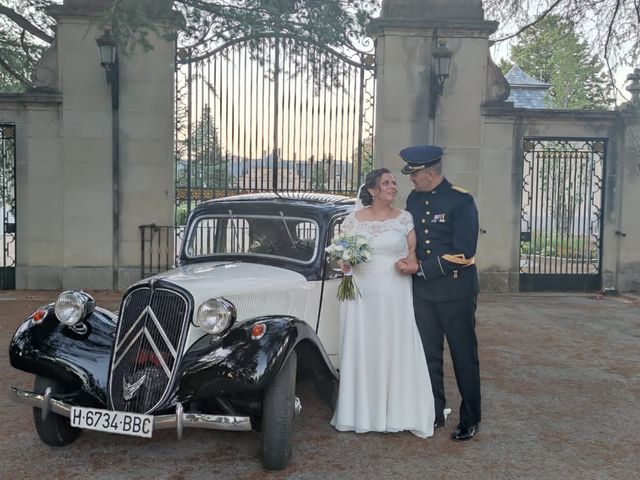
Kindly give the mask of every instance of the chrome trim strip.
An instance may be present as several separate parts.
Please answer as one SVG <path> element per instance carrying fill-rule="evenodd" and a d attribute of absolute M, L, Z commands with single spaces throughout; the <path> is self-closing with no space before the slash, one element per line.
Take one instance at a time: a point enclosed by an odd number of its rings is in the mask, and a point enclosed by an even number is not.
<path fill-rule="evenodd" d="M 149 331 L 145 327 L 143 331 L 144 331 L 145 336 L 149 342 L 151 347 L 162 366 L 166 375 L 170 380 L 171 376 L 171 372 L 162 355 L 159 349 L 155 343 Z M 174 359 L 175 361 L 175 355 L 173 355 Z"/>
<path fill-rule="evenodd" d="M 132 347 L 135 343 L 138 338 L 144 333 L 144 329 L 142 329 L 138 331 L 138 332 L 128 344 L 128 345 L 124 350 L 121 355 L 119 355 L 117 360 L 113 363 L 113 368 L 116 368 L 125 357 L 127 353 Z M 114 360 L 116 356 L 116 354 L 115 353 L 114 356 Z"/>
<path fill-rule="evenodd" d="M 41 410 L 41 417 L 42 421 L 45 421 L 50 411 L 51 405 L 51 397 L 52 391 L 51 387 L 47 387 L 44 394 L 43 399 L 43 407 Z"/>
<path fill-rule="evenodd" d="M 182 439 L 184 425 L 183 422 L 183 407 L 181 403 L 176 404 L 176 428 L 178 439 Z"/>
<path fill-rule="evenodd" d="M 117 354 L 119 350 L 126 341 L 137 325 L 141 320 L 150 308 L 149 304 L 143 310 L 138 317 L 129 328 L 125 334 L 116 345 L 114 349 L 114 353 Z"/>
<path fill-rule="evenodd" d="M 149 314 L 156 326 L 160 334 L 173 357 L 176 358 L 178 354 L 173 346 L 160 322 L 157 317 L 151 306 L 148 306 Z"/>
<path fill-rule="evenodd" d="M 145 338 L 149 341 L 151 348 L 162 365 L 164 372 L 167 376 L 167 378 L 171 378 L 171 370 L 164 360 L 159 348 L 153 340 L 153 338 L 145 326 L 142 330 L 138 331 L 118 358 L 113 365 L 114 369 L 117 367 L 127 354 L 127 353 L 136 342 L 140 336 L 144 334 Z M 155 322 L 158 329 L 167 346 L 171 351 L 174 361 L 177 357 L 178 353 L 172 346 L 158 321 L 150 307 L 147 307 L 143 313 L 144 314 L 149 308 L 150 316 Z M 139 318 L 143 318 L 141 314 Z M 133 330 L 133 327 L 132 327 L 129 331 Z"/>
<path fill-rule="evenodd" d="M 160 415 L 154 416 L 154 429 L 176 429 L 180 439 L 183 428 L 199 428 L 229 431 L 251 431 L 252 429 L 250 417 L 246 416 L 217 415 L 209 414 L 184 413 L 182 405 L 178 403 L 176 407 L 176 414 Z M 15 402 L 24 404 L 44 410 L 47 409 L 53 413 L 69 418 L 71 410 L 71 405 L 34 392 L 24 391 L 10 386 L 9 393 L 9 399 Z"/>

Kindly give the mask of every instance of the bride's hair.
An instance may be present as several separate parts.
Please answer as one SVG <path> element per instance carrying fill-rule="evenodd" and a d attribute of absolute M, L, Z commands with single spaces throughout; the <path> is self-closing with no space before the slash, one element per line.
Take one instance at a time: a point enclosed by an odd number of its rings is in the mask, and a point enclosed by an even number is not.
<path fill-rule="evenodd" d="M 374 189 L 378 187 L 379 181 L 381 176 L 386 173 L 391 173 L 389 169 L 385 168 L 379 168 L 369 172 L 365 178 L 365 182 L 361 187 L 359 191 L 359 197 L 362 202 L 363 206 L 370 206 L 373 202 L 373 196 L 370 194 L 369 189 Z"/>

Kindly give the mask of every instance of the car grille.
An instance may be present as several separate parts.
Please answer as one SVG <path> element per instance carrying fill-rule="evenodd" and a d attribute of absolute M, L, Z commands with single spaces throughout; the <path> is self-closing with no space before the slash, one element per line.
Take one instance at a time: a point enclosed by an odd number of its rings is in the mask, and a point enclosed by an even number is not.
<path fill-rule="evenodd" d="M 135 289 L 127 293 L 123 300 L 112 359 L 109 387 L 112 408 L 116 410 L 140 413 L 150 413 L 161 404 L 171 387 L 188 327 L 189 301 L 182 293 L 163 287 L 161 288 L 150 286 Z"/>

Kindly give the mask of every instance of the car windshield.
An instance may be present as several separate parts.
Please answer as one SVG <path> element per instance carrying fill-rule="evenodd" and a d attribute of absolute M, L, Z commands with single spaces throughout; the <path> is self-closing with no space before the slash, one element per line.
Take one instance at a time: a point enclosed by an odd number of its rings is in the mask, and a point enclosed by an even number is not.
<path fill-rule="evenodd" d="M 186 244 L 186 255 L 190 258 L 231 255 L 280 257 L 303 263 L 309 263 L 315 258 L 318 240 L 318 226 L 315 221 L 305 218 L 287 217 L 282 214 L 270 216 L 260 215 L 237 215 L 230 211 L 229 214 L 201 217 L 190 227 Z"/>

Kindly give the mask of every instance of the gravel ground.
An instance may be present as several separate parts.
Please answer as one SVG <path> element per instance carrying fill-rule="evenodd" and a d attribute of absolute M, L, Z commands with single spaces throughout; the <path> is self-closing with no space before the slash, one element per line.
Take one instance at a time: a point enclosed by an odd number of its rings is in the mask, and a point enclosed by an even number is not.
<path fill-rule="evenodd" d="M 294 453 L 290 467 L 282 472 L 265 473 L 259 461 L 259 434 L 187 430 L 180 442 L 171 431 L 161 431 L 150 440 L 87 432 L 69 447 L 51 448 L 40 442 L 35 432 L 29 407 L 10 402 L 5 394 L 0 396 L 0 479 L 82 479 L 101 480 L 124 479 L 183 480 L 194 479 L 421 479 L 640 479 L 640 440 L 637 433 L 640 417 L 640 298 L 632 296 L 533 295 L 484 295 L 480 297 L 478 319 L 483 400 L 483 420 L 477 438 L 460 444 L 449 440 L 449 432 L 455 426 L 459 399 L 449 362 L 446 373 L 450 404 L 454 409 L 453 419 L 431 439 L 423 440 L 406 433 L 388 434 L 365 434 L 337 433 L 328 423 L 332 412 L 304 385 L 300 388 L 303 410 L 296 425 Z M 34 376 L 11 369 L 8 359 L 8 344 L 17 326 L 34 308 L 55 298 L 54 292 L 0 291 L 0 386 L 6 392 L 9 386 L 31 389 Z M 93 292 L 100 306 L 117 309 L 119 296 L 108 292 Z"/>

